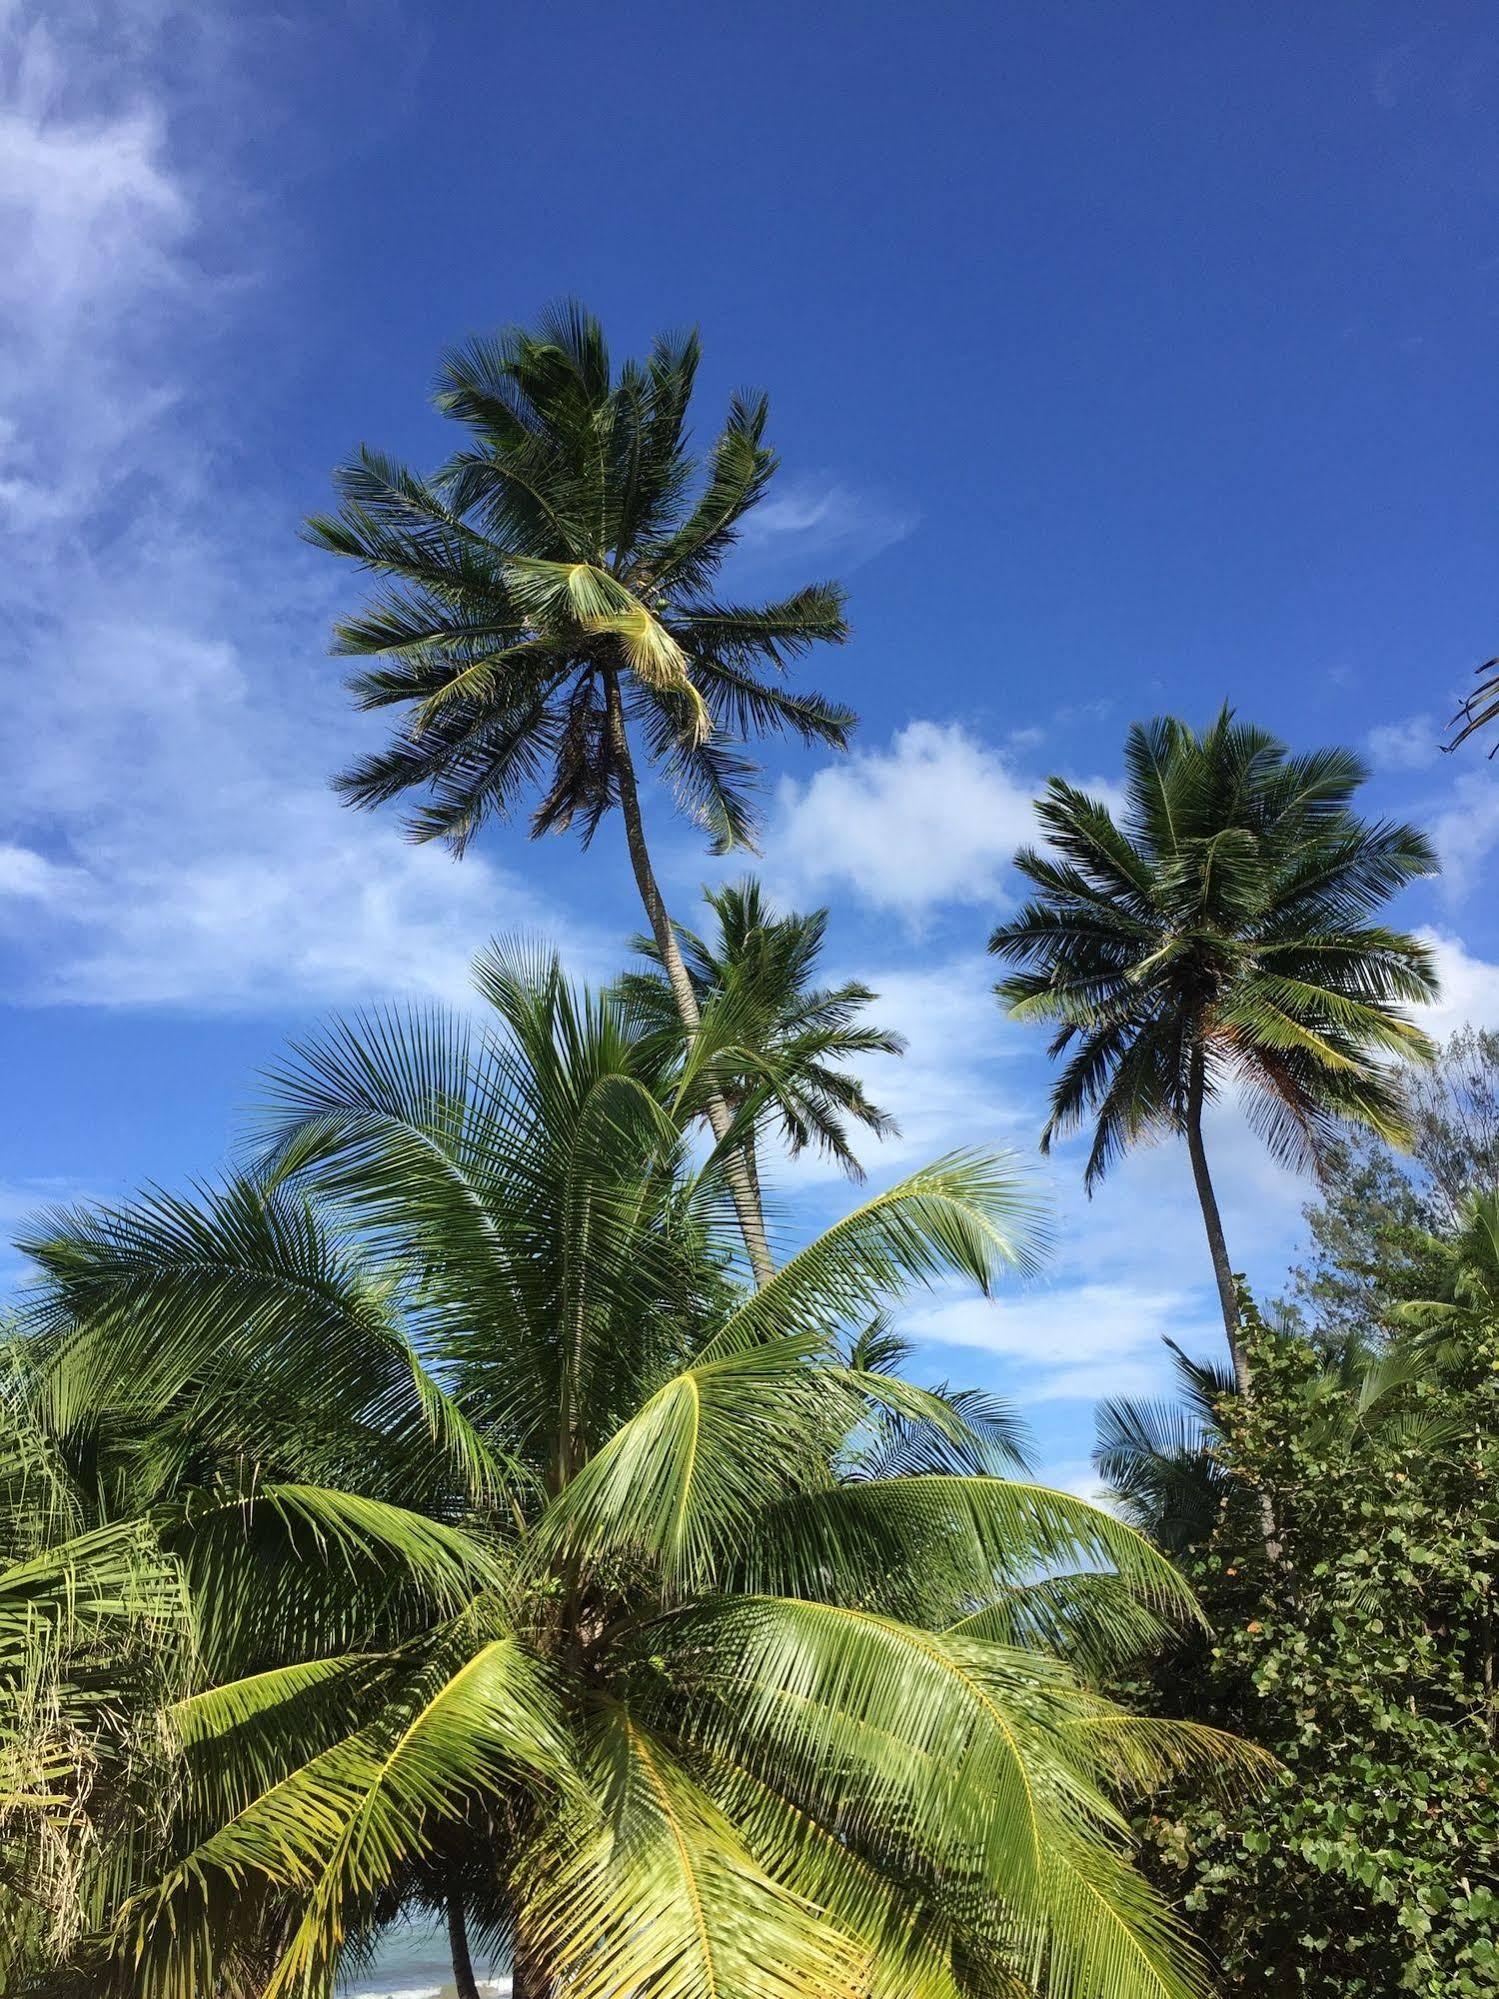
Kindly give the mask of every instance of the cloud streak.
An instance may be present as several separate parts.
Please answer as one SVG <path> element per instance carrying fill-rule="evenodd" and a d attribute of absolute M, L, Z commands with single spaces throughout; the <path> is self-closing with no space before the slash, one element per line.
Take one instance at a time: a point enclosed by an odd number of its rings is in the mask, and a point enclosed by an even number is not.
<path fill-rule="evenodd" d="M 738 561 L 747 565 L 798 561 L 835 564 L 843 570 L 856 567 L 909 536 L 920 523 L 916 511 L 876 492 L 858 489 L 836 478 L 793 477 L 780 479 L 767 497 L 747 516 L 742 529 Z"/>
<path fill-rule="evenodd" d="M 462 994 L 470 952 L 491 930 L 558 925 L 557 913 L 504 869 L 405 846 L 390 820 L 356 822 L 327 791 L 328 744 L 357 737 L 323 653 L 329 604 L 322 576 L 294 538 L 292 511 L 274 495 L 244 490 L 211 455 L 207 416 L 186 393 L 211 345 L 226 279 L 202 273 L 204 221 L 192 162 L 173 156 L 165 107 L 128 62 L 90 66 L 35 19 L 21 22 L 0 105 L 0 177 L 8 251 L 0 270 L 0 316 L 15 362 L 0 389 L 0 659 L 13 692 L 0 763 L 0 926 L 14 964 L 13 999 L 246 1010 L 388 992 Z"/>

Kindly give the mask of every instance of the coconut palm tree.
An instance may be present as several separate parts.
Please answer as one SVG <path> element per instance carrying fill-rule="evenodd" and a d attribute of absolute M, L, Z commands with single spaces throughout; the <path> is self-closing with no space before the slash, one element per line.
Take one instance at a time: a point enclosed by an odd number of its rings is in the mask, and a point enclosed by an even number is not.
<path fill-rule="evenodd" d="M 683 1136 L 695 1106 L 664 1100 L 657 1048 L 613 999 L 574 994 L 557 971 L 483 964 L 492 1030 L 432 1015 L 380 1017 L 329 1030 L 280 1071 L 260 1170 L 218 1191 L 71 1216 L 30 1243 L 48 1281 L 29 1333 L 58 1447 L 97 1459 L 106 1489 L 148 1489 L 190 1575 L 202 1632 L 202 1676 L 173 1712 L 187 1767 L 165 1846 L 135 1855 L 94 1968 L 99 1988 L 164 1999 L 217 1991 L 327 1997 L 341 1959 L 412 1904 L 448 1912 L 461 1976 L 471 1932 L 510 1951 L 521 1996 L 794 1999 L 806 1994 L 1165 1999 L 1198 1989 L 1191 1953 L 1129 1863 L 1114 1794 L 1169 1766 L 1222 1766 L 1232 1752 L 1213 1734 L 1128 1718 L 1066 1661 L 1068 1568 L 1082 1571 L 1070 1616 L 1107 1628 L 1087 1589 L 1104 1572 L 1157 1620 L 1191 1613 L 1182 1584 L 1132 1528 L 1070 1496 L 982 1470 L 986 1413 L 912 1386 L 862 1326 L 911 1284 L 962 1276 L 986 1289 L 1032 1254 L 1038 1219 L 1011 1171 L 988 1159 L 949 1158 L 866 1202 L 751 1291 L 733 1277 L 722 1149 L 701 1163 Z M 872 1463 L 869 1446 L 895 1418 L 905 1459 Z"/>
<path fill-rule="evenodd" d="M 1094 1462 L 1118 1512 L 1172 1557 L 1205 1544 L 1219 1520 L 1229 1485 L 1214 1445 L 1222 1399 L 1237 1393 L 1233 1375 L 1212 1364 L 1197 1361 L 1169 1340 L 1176 1394 L 1169 1398 L 1106 1398 L 1097 1406 Z"/>
<path fill-rule="evenodd" d="M 1356 756 L 1338 748 L 1295 757 L 1270 734 L 1237 721 L 1227 707 L 1201 735 L 1172 717 L 1133 727 L 1127 739 L 1123 814 L 1055 777 L 1036 806 L 1051 851 L 1022 850 L 1015 863 L 1037 893 L 990 936 L 990 952 L 1020 967 L 995 988 L 1012 1018 L 1057 1023 L 1050 1053 L 1070 1057 L 1054 1085 L 1042 1146 L 1088 1122 L 1094 1133 L 1084 1177 L 1090 1190 L 1129 1146 L 1168 1131 L 1185 1136 L 1209 1244 L 1229 1347 L 1241 1390 L 1249 1386 L 1233 1272 L 1203 1139 L 1204 1108 L 1232 1090 L 1277 1158 L 1299 1167 L 1315 1166 L 1323 1143 L 1342 1120 L 1365 1126 L 1397 1145 L 1408 1140 L 1407 1115 L 1394 1062 L 1432 1059 L 1432 1045 L 1405 1010 L 1437 994 L 1433 956 L 1417 939 L 1369 920 L 1405 884 L 1437 869 L 1428 840 L 1408 825 L 1360 820 L 1350 802 L 1368 773 Z"/>
<path fill-rule="evenodd" d="M 100 1520 L 87 1491 L 74 1482 L 31 1406 L 27 1373 L 13 1341 L 0 1354 L 0 1803 L 0 1989 L 11 1991 L 66 1958 L 89 1917 L 85 1885 L 93 1855 L 119 1837 L 122 1816 L 146 1775 L 161 1779 L 160 1745 L 148 1723 L 186 1663 L 189 1632 L 182 1578 L 143 1517 Z"/>
<path fill-rule="evenodd" d="M 713 580 L 778 467 L 764 436 L 769 408 L 764 396 L 736 396 L 699 477 L 686 428 L 700 350 L 696 335 L 658 338 L 647 359 L 614 370 L 599 322 L 572 303 L 547 314 L 536 333 L 515 329 L 447 354 L 439 372 L 436 407 L 467 434 L 450 461 L 427 479 L 368 449 L 337 475 L 340 511 L 308 522 L 310 539 L 384 580 L 365 610 L 337 626 L 337 651 L 370 661 L 349 683 L 361 708 L 402 708 L 402 726 L 388 746 L 360 759 L 337 781 L 346 799 L 363 807 L 422 793 L 406 824 L 415 840 L 444 839 L 459 854 L 487 819 L 507 817 L 532 792 L 531 835 L 576 828 L 586 846 L 611 808 L 619 807 L 635 881 L 684 1027 L 696 1028 L 699 1007 L 655 873 L 642 819 L 636 760 L 655 764 L 721 850 L 754 839 L 753 770 L 742 742 L 772 732 L 842 748 L 854 721 L 850 711 L 782 684 L 787 664 L 815 644 L 847 637 L 842 590 L 820 582 L 769 603 L 748 606 L 709 595 Z M 769 1275 L 771 1257 L 746 1170 L 731 1165 L 731 1181 L 757 1282 Z M 708 1116 L 721 1139 L 731 1115 L 720 1097 L 709 1095 Z"/>
<path fill-rule="evenodd" d="M 757 880 L 749 879 L 703 892 L 716 921 L 717 937 L 710 941 L 679 925 L 680 952 L 700 1010 L 719 1003 L 731 1021 L 744 1066 L 740 1074 L 723 1078 L 723 1096 L 733 1109 L 757 1090 L 764 1096 L 763 1120 L 771 1123 L 792 1157 L 812 1143 L 855 1180 L 865 1176 L 850 1142 L 849 1124 L 854 1121 L 881 1138 L 896 1131 L 894 1120 L 870 1100 L 858 1075 L 842 1065 L 875 1054 L 901 1054 L 903 1038 L 860 1018 L 878 996 L 856 980 L 829 989 L 812 983 L 826 934 L 828 910 L 781 914 L 772 909 Z M 669 1036 L 678 1026 L 677 1008 L 653 937 L 636 937 L 633 948 L 659 969 L 625 974 L 617 984 L 621 997 L 642 1019 Z M 744 1146 L 752 1175 L 759 1182 L 753 1137 Z"/>

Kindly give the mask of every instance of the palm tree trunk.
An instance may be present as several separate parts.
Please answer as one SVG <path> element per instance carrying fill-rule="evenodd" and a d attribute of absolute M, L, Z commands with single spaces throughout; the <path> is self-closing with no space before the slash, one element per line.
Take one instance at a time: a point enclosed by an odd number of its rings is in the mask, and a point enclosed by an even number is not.
<path fill-rule="evenodd" d="M 530 1952 L 525 1948 L 518 1932 L 512 1945 L 511 1999 L 543 1999 L 546 1987 Z"/>
<path fill-rule="evenodd" d="M 606 668 L 604 677 L 611 748 L 617 777 L 628 848 L 635 879 L 680 1018 L 690 1036 L 700 1025 L 700 1009 L 679 948 L 678 940 L 655 877 L 645 837 L 637 787 L 616 671 Z M 726 1163 L 730 1187 L 756 1287 L 764 1286 L 774 1272 L 756 1187 L 741 1153 L 735 1152 Z M 731 1113 L 721 1094 L 715 1092 L 707 1098 L 706 1111 L 715 1139 L 722 1142 L 732 1123 Z"/>
<path fill-rule="evenodd" d="M 450 1949 L 457 1999 L 480 1999 L 469 1948 L 465 1915 L 461 1892 L 455 1887 L 450 1888 L 447 1899 L 447 1920 Z"/>
<path fill-rule="evenodd" d="M 1190 1061 L 1186 1135 L 1194 1179 L 1206 1229 L 1238 1393 L 1248 1396 L 1252 1375 L 1242 1343 L 1238 1298 L 1220 1213 L 1207 1162 L 1202 1133 L 1202 1114 L 1205 1090 L 1205 1060 L 1200 1046 L 1193 1053 Z"/>
<path fill-rule="evenodd" d="M 1205 1059 L 1200 1045 L 1191 1056 L 1186 1133 L 1193 1173 L 1211 1253 L 1238 1395 L 1248 1400 L 1252 1387 L 1252 1372 L 1243 1343 L 1239 1301 L 1216 1196 L 1210 1176 L 1202 1134 L 1202 1114 L 1205 1091 Z M 1262 1490 L 1257 1494 L 1265 1549 L 1272 1566 L 1279 1563 L 1283 1551 L 1270 1494 Z"/>

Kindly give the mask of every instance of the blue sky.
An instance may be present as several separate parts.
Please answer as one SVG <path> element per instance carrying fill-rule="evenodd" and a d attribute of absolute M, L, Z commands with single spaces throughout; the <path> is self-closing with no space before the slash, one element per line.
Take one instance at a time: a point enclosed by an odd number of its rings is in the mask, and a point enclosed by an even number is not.
<path fill-rule="evenodd" d="M 738 561 L 746 590 L 841 574 L 851 587 L 854 641 L 807 672 L 864 718 L 851 759 L 773 758 L 763 874 L 783 899 L 831 902 L 834 969 L 869 979 L 912 1052 L 869 1078 L 905 1129 L 870 1165 L 877 1180 L 957 1142 L 1035 1147 L 1046 1078 L 1037 1040 L 998 1019 L 982 942 L 1014 890 L 1006 865 L 1048 771 L 1111 783 L 1128 721 L 1167 708 L 1201 720 L 1225 697 L 1296 742 L 1357 741 L 1376 767 L 1369 802 L 1430 826 L 1448 871 L 1401 912 L 1438 935 L 1449 994 L 1434 1026 L 1499 1017 L 1499 923 L 1484 885 L 1499 838 L 1499 769 L 1434 749 L 1475 661 L 1499 648 L 1494 362 L 1499 286 L 1499 30 L 1488 7 L 699 5 L 327 5 L 309 9 L 0 4 L 0 649 L 7 695 L 0 772 L 0 941 L 5 955 L 0 1215 L 212 1171 L 285 1034 L 333 1008 L 394 996 L 462 998 L 466 959 L 491 931 L 546 930 L 582 972 L 608 973 L 638 921 L 614 828 L 591 854 L 498 830 L 461 867 L 332 802 L 323 780 L 369 733 L 346 709 L 324 636 L 352 580 L 298 544 L 295 525 L 360 438 L 428 463 L 445 449 L 424 394 L 444 344 L 579 293 L 625 353 L 663 326 L 701 324 L 705 431 L 732 385 L 766 385 L 787 470 Z M 1085 1484 L 1092 1397 L 1160 1382 L 1160 1334 L 1212 1349 L 1214 1308 L 1185 1159 L 1172 1147 L 1142 1155 L 1086 1205 L 1072 1149 L 1047 1170 L 1061 1231 L 1049 1277 L 993 1306 L 945 1297 L 912 1314 L 931 1368 L 1001 1386 L 1024 1402 L 1056 1477 Z M 1212 1134 L 1235 1258 L 1273 1289 L 1297 1239 L 1300 1189 L 1227 1117 Z M 652 799 L 662 870 L 681 914 L 716 867 Z M 841 1182 L 802 1166 L 785 1183 L 788 1230 L 831 1217 L 849 1197 Z"/>

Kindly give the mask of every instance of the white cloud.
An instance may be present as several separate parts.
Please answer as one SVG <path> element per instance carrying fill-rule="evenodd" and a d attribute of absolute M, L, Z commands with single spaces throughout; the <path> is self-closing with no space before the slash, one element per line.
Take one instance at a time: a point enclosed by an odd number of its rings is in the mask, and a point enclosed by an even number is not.
<path fill-rule="evenodd" d="M 992 1301 L 967 1297 L 949 1298 L 902 1319 L 902 1329 L 936 1346 L 976 1349 L 1007 1362 L 1003 1389 L 1023 1403 L 1162 1393 L 1169 1388 L 1171 1370 L 1163 1339 L 1169 1335 L 1189 1351 L 1216 1352 L 1222 1338 L 1210 1303 L 1189 1287 L 1141 1285 L 1115 1278 L 1043 1287 Z"/>
<path fill-rule="evenodd" d="M 1388 770 L 1426 769 L 1436 763 L 1441 754 L 1441 732 L 1429 716 L 1412 716 L 1400 722 L 1376 726 L 1368 732 L 1366 740 L 1370 756 L 1377 768 Z"/>
<path fill-rule="evenodd" d="M 1032 1154 L 1039 1116 L 1033 1090 L 1017 1072 L 1016 1057 L 1027 1052 L 1024 1032 L 1003 1020 L 992 992 L 993 968 L 982 954 L 962 954 L 932 965 L 859 965 L 856 976 L 878 995 L 867 1016 L 870 1021 L 901 1036 L 907 1045 L 903 1056 L 872 1055 L 854 1065 L 871 1100 L 895 1118 L 899 1131 L 881 1140 L 853 1128 L 853 1148 L 875 1183 L 883 1184 L 942 1153 L 961 1147 Z M 795 1188 L 840 1179 L 840 1168 L 810 1148 L 795 1160 L 778 1161 L 776 1179 Z M 830 984 L 856 974 L 846 967 L 829 971 Z"/>
<path fill-rule="evenodd" d="M 943 903 L 987 904 L 1000 900 L 1003 876 L 1016 847 L 1035 837 L 1032 801 L 1037 787 L 1001 755 L 959 725 L 920 720 L 897 732 L 888 750 L 859 751 L 844 762 L 824 767 L 806 781 L 783 780 L 767 845 L 770 868 L 804 889 L 847 888 L 874 906 L 915 918 Z"/>
<path fill-rule="evenodd" d="M 1473 955 L 1460 938 L 1434 929 L 1428 929 L 1418 933 L 1435 954 L 1442 995 L 1436 1005 L 1422 1012 L 1422 1025 L 1435 1037 L 1444 1039 L 1466 1023 L 1489 1028 L 1499 1027 L 1499 965 Z"/>
<path fill-rule="evenodd" d="M 8 358 L 0 402 L 0 527 L 30 539 L 71 523 L 126 470 L 123 454 L 168 408 L 174 391 L 157 364 L 168 318 L 194 318 L 212 294 L 186 257 L 194 223 L 192 196 L 168 160 L 162 106 L 133 91 L 127 74 L 114 89 L 112 106 L 81 102 L 104 65 L 79 46 L 63 50 L 47 17 L 12 9 L 0 61 L 0 230 L 6 245 L 0 264 L 0 330 Z"/>
<path fill-rule="evenodd" d="M 493 865 L 406 847 L 390 817 L 355 820 L 327 790 L 327 770 L 357 749 L 356 730 L 324 658 L 329 580 L 296 541 L 289 508 L 236 482 L 188 388 L 206 362 L 228 279 L 203 277 L 205 217 L 192 162 L 174 157 L 166 108 L 127 57 L 150 26 L 136 9 L 109 38 L 95 10 L 100 52 L 90 61 L 82 35 L 64 58 L 36 18 L 11 14 L 12 60 L 0 70 L 0 221 L 6 230 L 0 305 L 9 363 L 0 391 L 0 664 L 10 690 L 0 764 L 0 922 L 14 948 L 9 993 L 33 999 L 254 1008 L 285 999 L 343 999 L 383 990 L 462 993 L 468 957 L 491 931 L 556 923 L 531 892 Z M 233 194 L 218 184 L 212 196 L 220 219 Z"/>
<path fill-rule="evenodd" d="M 1478 768 L 1464 772 L 1450 789 L 1450 802 L 1431 821 L 1431 836 L 1442 865 L 1441 887 L 1448 902 L 1460 902 L 1486 881 L 1488 860 L 1499 843 L 1499 769 L 1485 761 Z"/>
<path fill-rule="evenodd" d="M 1037 1482 L 1058 1491 L 1067 1492 L 1094 1505 L 1107 1506 L 1109 1497 L 1091 1460 L 1083 1458 L 1066 1458 L 1042 1464 L 1037 1474 Z"/>

